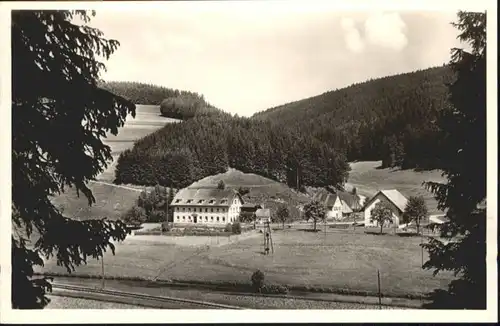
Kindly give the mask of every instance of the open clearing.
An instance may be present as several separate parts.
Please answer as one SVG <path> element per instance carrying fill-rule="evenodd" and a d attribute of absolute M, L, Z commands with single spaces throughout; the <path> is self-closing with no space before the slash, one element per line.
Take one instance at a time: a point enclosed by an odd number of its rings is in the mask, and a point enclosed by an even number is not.
<path fill-rule="evenodd" d="M 421 270 L 422 251 L 419 246 L 421 240 L 418 238 L 345 232 L 338 232 L 325 234 L 300 231 L 278 231 L 273 234 L 274 255 L 266 256 L 262 254 L 262 240 L 260 236 L 248 238 L 227 246 L 187 246 L 134 240 L 132 236 L 116 247 L 116 255 L 106 254 L 104 258 L 106 275 L 112 276 L 168 279 L 190 281 L 231 282 L 250 282 L 250 276 L 257 268 L 265 272 L 266 282 L 292 285 L 315 286 L 375 292 L 377 291 L 377 270 L 380 270 L 382 291 L 386 295 L 417 294 L 446 286 L 450 279 L 449 275 L 439 274 L 434 278 L 430 271 Z M 101 262 L 92 259 L 87 265 L 79 267 L 75 273 L 81 275 L 101 275 Z M 65 269 L 58 266 L 52 260 L 46 262 L 44 272 L 64 273 Z M 428 259 L 424 251 L 424 260 Z"/>
<path fill-rule="evenodd" d="M 387 168 L 385 169 L 378 169 L 381 165 L 381 161 L 367 161 L 363 162 L 350 163 L 351 170 L 346 188 L 356 187 L 359 193 L 369 198 L 375 194 L 378 190 L 389 189 L 397 189 L 408 198 L 411 196 L 417 196 L 422 195 L 426 202 L 430 214 L 439 214 L 443 213 L 437 209 L 437 203 L 432 193 L 427 190 L 423 187 L 422 183 L 427 181 L 442 182 L 446 180 L 441 175 L 441 171 L 436 170 L 419 172 L 412 170 L 404 170 Z"/>
<path fill-rule="evenodd" d="M 117 220 L 129 209 L 134 205 L 140 193 L 140 190 L 135 191 L 108 184 L 93 182 L 89 186 L 97 202 L 90 207 L 87 199 L 83 194 L 77 195 L 75 188 L 67 188 L 64 193 L 52 199 L 52 203 L 61 210 L 65 216 L 81 220 L 106 217 L 110 220 Z"/>
<path fill-rule="evenodd" d="M 153 105 L 136 105 L 136 115 L 134 119 L 130 114 L 127 118 L 124 126 L 120 128 L 117 135 L 107 134 L 107 138 L 105 138 L 103 142 L 111 148 L 113 159 L 109 164 L 107 168 L 97 179 L 102 181 L 113 182 L 115 175 L 116 161 L 120 154 L 127 149 L 131 149 L 136 141 L 153 132 L 161 128 L 167 123 L 179 122 L 179 120 L 163 117 L 160 114 L 159 106 Z"/>
<path fill-rule="evenodd" d="M 106 217 L 111 220 L 116 220 L 126 211 L 133 206 L 141 191 L 133 190 L 97 182 L 88 184 L 97 202 L 89 208 L 87 200 L 83 194 L 78 197 L 76 191 L 71 188 L 66 189 L 64 193 L 53 198 L 52 202 L 58 207 L 63 208 L 66 216 L 82 219 Z M 132 148 L 135 141 L 161 128 L 167 123 L 177 122 L 179 120 L 167 118 L 160 116 L 159 107 L 154 105 L 136 105 L 136 117 L 128 116 L 125 125 L 119 131 L 117 135 L 108 134 L 103 142 L 111 148 L 113 159 L 109 164 L 105 171 L 98 176 L 97 180 L 110 183 L 114 181 L 116 164 L 117 159 L 124 150 Z M 140 190 L 146 187 L 136 187 Z"/>

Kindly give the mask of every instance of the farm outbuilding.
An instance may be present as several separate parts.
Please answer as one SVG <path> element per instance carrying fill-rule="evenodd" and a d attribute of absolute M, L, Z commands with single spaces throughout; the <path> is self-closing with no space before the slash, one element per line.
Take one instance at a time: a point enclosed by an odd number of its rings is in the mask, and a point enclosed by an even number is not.
<path fill-rule="evenodd" d="M 398 227 L 402 218 L 408 200 L 402 193 L 395 189 L 389 190 L 381 190 L 366 202 L 363 208 L 364 214 L 364 218 L 365 226 L 378 226 L 378 223 L 375 221 L 371 222 L 371 215 L 372 211 L 379 202 L 383 202 L 387 204 L 391 208 L 392 212 L 392 226 Z"/>

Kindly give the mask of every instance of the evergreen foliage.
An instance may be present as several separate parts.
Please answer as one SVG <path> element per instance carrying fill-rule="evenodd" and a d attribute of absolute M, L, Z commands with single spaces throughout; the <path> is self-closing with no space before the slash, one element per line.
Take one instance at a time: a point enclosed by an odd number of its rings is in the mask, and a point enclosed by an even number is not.
<path fill-rule="evenodd" d="M 157 184 L 151 191 L 142 191 L 137 200 L 136 203 L 123 217 L 124 222 L 135 224 L 141 224 L 147 222 L 154 223 L 173 222 L 173 210 L 170 206 L 174 196 L 173 190 L 172 188 L 168 189 Z"/>
<path fill-rule="evenodd" d="M 450 85 L 450 107 L 440 115 L 437 124 L 441 130 L 440 137 L 443 141 L 442 152 L 439 167 L 447 179 L 446 183 L 428 182 L 427 186 L 435 195 L 440 209 L 446 210 L 447 222 L 439 226 L 440 234 L 444 241 L 437 238 L 430 238 L 424 247 L 429 253 L 429 260 L 424 264 L 424 268 L 434 270 L 434 274 L 444 271 L 453 271 L 457 279 L 451 282 L 447 290 L 436 290 L 432 297 L 433 301 L 428 308 L 445 309 L 486 309 L 486 210 L 484 206 L 486 198 L 486 13 L 458 12 L 458 22 L 453 24 L 460 32 L 458 38 L 472 47 L 471 53 L 460 49 L 454 49 L 450 64 L 457 75 L 456 81 Z"/>
<path fill-rule="evenodd" d="M 393 167 L 431 169 L 437 167 L 440 149 L 437 136 L 440 129 L 433 123 L 442 109 L 446 107 L 448 94 L 447 84 L 453 81 L 455 75 L 448 65 L 371 80 L 341 89 L 327 92 L 321 95 L 286 104 L 257 113 L 252 118 L 257 120 L 268 121 L 278 128 L 282 129 L 297 130 L 303 134 L 309 134 L 319 141 L 330 144 L 337 151 L 345 153 L 349 161 L 364 160 L 383 160 L 383 167 Z"/>
<path fill-rule="evenodd" d="M 226 172 L 229 167 L 235 168 L 245 173 L 255 173 L 297 188 L 297 181 L 303 186 L 308 185 L 321 187 L 331 185 L 342 188 L 348 177 L 349 166 L 344 155 L 312 137 L 291 131 L 274 128 L 270 123 L 255 121 L 251 119 L 234 117 L 226 113 L 218 113 L 210 116 L 200 115 L 179 124 L 170 124 L 136 142 L 133 149 L 124 151 L 118 158 L 115 183 L 130 183 L 142 185 L 160 185 L 177 188 L 185 187 L 197 180 L 215 174 Z"/>
<path fill-rule="evenodd" d="M 16 309 L 37 309 L 45 307 L 49 301 L 45 294 L 52 289 L 48 278 L 33 278 L 33 265 L 43 266 L 43 258 L 56 257 L 58 265 L 64 266 L 70 272 L 91 258 L 99 259 L 107 249 L 114 253 L 113 241 L 124 240 L 128 231 L 123 222 L 100 219 L 80 221 L 65 216 L 51 203 L 50 198 L 64 191 L 65 186 L 74 187 L 88 199 L 89 205 L 95 203 L 95 199 L 86 183 L 101 173 L 111 159 L 111 149 L 101 141 L 106 133 L 117 134 L 118 128 L 123 126 L 128 113 L 135 117 L 135 104 L 98 87 L 99 73 L 105 68 L 103 63 L 98 61 L 98 55 L 107 59 L 119 46 L 118 41 L 105 39 L 100 31 L 87 25 L 94 13 L 83 11 L 42 11 L 21 10 L 12 12 L 11 30 L 12 36 L 12 209 L 12 307 Z M 84 24 L 78 25 L 73 23 L 75 17 L 80 17 Z"/>
<path fill-rule="evenodd" d="M 159 105 L 167 98 L 173 98 L 181 96 L 185 96 L 195 98 L 201 101 L 204 101 L 203 95 L 200 95 L 194 92 L 185 91 L 176 89 L 173 89 L 146 83 L 117 81 L 101 81 L 100 87 L 107 90 L 112 93 L 127 99 L 135 104 L 152 105 Z"/>

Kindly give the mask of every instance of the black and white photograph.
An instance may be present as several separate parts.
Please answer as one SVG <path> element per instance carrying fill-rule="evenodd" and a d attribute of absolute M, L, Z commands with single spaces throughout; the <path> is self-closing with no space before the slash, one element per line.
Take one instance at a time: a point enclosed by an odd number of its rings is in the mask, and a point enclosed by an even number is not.
<path fill-rule="evenodd" d="M 105 322 L 96 316 L 116 316 L 121 322 L 140 320 L 146 310 L 160 314 L 157 321 L 197 322 L 304 321 L 335 321 L 349 311 L 352 321 L 418 321 L 441 311 L 432 321 L 476 320 L 497 322 L 497 209 L 496 2 L 478 1 L 475 7 L 459 7 L 462 3 L 404 8 L 405 1 L 349 7 L 350 2 L 300 1 L 46 2 L 24 2 L 1 3 L 2 22 L 1 55 L 2 157 L 1 292 L 2 322 L 16 323 L 14 318 L 39 312 L 60 322 L 73 312 L 79 322 Z"/>

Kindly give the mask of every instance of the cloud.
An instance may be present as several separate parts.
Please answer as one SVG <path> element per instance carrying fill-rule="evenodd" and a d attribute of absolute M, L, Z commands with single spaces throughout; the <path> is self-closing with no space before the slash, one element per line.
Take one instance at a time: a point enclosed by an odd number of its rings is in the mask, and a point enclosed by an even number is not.
<path fill-rule="evenodd" d="M 390 49 L 397 51 L 401 51 L 408 44 L 408 40 L 405 34 L 406 25 L 398 13 L 379 13 L 369 16 L 364 25 L 365 27 L 365 33 L 367 42 L 374 45 Z"/>
<path fill-rule="evenodd" d="M 361 53 L 364 48 L 364 43 L 359 32 L 356 27 L 353 19 L 345 17 L 341 18 L 341 25 L 343 30 L 345 31 L 344 38 L 347 48 L 351 51 L 355 53 Z"/>
<path fill-rule="evenodd" d="M 171 10 L 99 11 L 90 24 L 104 31 L 105 37 L 119 40 L 121 45 L 106 63 L 108 70 L 102 77 L 106 80 L 120 80 L 144 82 L 203 93 L 209 102 L 222 109 L 241 115 L 247 115 L 274 106 L 320 94 L 326 91 L 343 87 L 370 79 L 440 65 L 449 60 L 449 49 L 456 44 L 457 31 L 448 23 L 456 18 L 454 12 L 419 12 L 377 13 L 364 11 L 336 12 L 292 12 L 272 11 L 263 13 L 243 10 L 211 11 L 181 11 L 170 4 Z"/>

